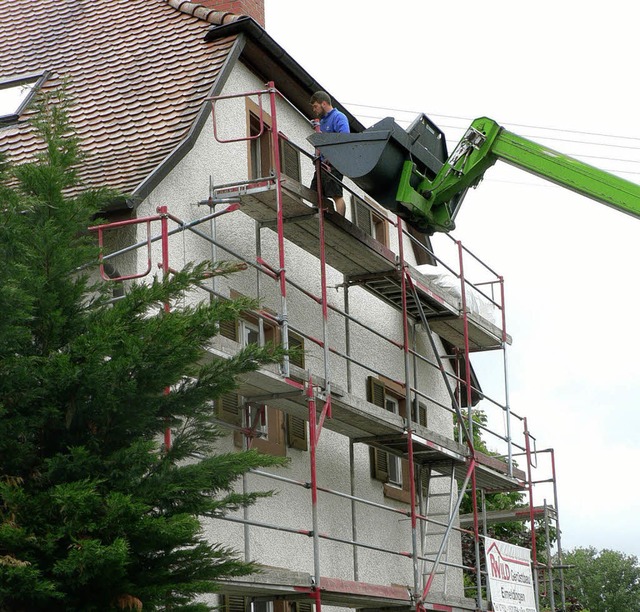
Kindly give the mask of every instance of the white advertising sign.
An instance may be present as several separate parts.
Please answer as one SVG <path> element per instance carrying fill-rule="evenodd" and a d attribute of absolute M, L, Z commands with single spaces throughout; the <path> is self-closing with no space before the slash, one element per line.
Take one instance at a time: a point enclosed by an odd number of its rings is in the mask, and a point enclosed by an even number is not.
<path fill-rule="evenodd" d="M 537 612 L 534 587 L 531 569 L 530 550 L 489 538 L 485 538 L 485 554 L 491 598 L 494 612 Z"/>

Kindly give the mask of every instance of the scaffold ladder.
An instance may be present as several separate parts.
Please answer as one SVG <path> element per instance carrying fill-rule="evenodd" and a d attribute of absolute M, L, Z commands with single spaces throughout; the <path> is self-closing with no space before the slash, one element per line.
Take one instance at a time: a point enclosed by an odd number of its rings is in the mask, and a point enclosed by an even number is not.
<path fill-rule="evenodd" d="M 440 472 L 427 465 L 422 467 L 421 478 L 422 492 L 424 503 L 424 515 L 428 519 L 423 523 L 421 552 L 424 558 L 422 562 L 421 574 L 424 581 L 433 570 L 434 562 L 440 552 L 439 568 L 435 568 L 435 576 L 443 576 L 443 592 L 447 593 L 447 581 L 448 575 L 446 568 L 449 556 L 450 540 L 447 536 L 447 526 L 450 520 L 455 505 L 454 494 L 456 490 L 455 471 L 455 466 L 452 462 L 450 472 Z M 443 486 L 436 487 L 435 484 L 445 480 L 449 481 L 446 490 Z"/>

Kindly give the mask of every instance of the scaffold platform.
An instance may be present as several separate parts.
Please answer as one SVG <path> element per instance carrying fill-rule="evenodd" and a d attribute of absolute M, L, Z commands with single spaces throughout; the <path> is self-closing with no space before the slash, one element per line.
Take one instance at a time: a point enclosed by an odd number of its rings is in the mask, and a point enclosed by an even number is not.
<path fill-rule="evenodd" d="M 351 222 L 334 211 L 326 210 L 325 214 L 324 233 L 326 263 L 343 274 L 348 284 L 361 286 L 395 308 L 402 309 L 402 271 L 395 253 Z M 457 348 L 463 348 L 465 339 L 463 310 L 460 297 L 449 294 L 412 266 L 406 265 L 416 291 L 407 291 L 407 313 L 418 321 L 421 308 L 432 330 Z M 316 193 L 293 179 L 283 177 L 281 184 L 283 211 L 283 232 L 285 238 L 316 257 L 320 257 L 321 245 Z M 277 230 L 277 199 L 278 185 L 275 178 L 215 188 L 215 198 L 239 199 L 240 210 L 266 227 Z M 467 313 L 469 345 L 470 350 L 485 350 L 500 347 L 503 341 L 502 331 L 497 325 L 468 309 Z M 506 336 L 505 340 L 509 345 L 511 338 Z"/>
<path fill-rule="evenodd" d="M 408 458 L 407 424 L 404 418 L 381 408 L 357 396 L 348 393 L 338 385 L 331 384 L 331 417 L 324 420 L 324 427 L 348 437 L 355 442 L 366 444 Z M 248 401 L 267 404 L 304 420 L 309 420 L 308 400 L 304 386 L 308 381 L 308 372 L 292 365 L 290 377 L 281 376 L 276 365 L 242 375 L 239 380 L 238 393 Z M 460 474 L 471 458 L 468 446 L 440 434 L 416 423 L 412 423 L 412 438 L 414 461 L 419 464 L 430 466 L 441 473 L 451 474 L 452 465 L 456 465 Z M 523 490 L 526 484 L 526 473 L 514 467 L 510 472 L 507 463 L 497 458 L 475 451 L 477 487 L 494 491 Z M 241 349 L 236 341 L 217 336 L 209 350 L 213 357 L 227 359 Z M 324 380 L 314 377 L 314 399 L 316 403 L 316 417 L 320 416 L 324 400 L 321 389 L 326 388 Z"/>
<path fill-rule="evenodd" d="M 408 587 L 401 585 L 380 585 L 359 581 L 340 579 L 322 575 L 319 586 L 323 604 L 340 607 L 355 608 L 359 610 L 377 612 L 414 609 Z M 304 572 L 266 566 L 260 566 L 260 572 L 244 577 L 223 581 L 225 593 L 250 596 L 256 599 L 263 597 L 284 599 L 288 601 L 308 601 L 313 591 L 311 574 Z M 432 593 L 424 603 L 424 609 L 428 611 L 453 612 L 470 612 L 476 610 L 475 601 L 471 599 L 458 597 L 447 597 L 440 593 Z"/>

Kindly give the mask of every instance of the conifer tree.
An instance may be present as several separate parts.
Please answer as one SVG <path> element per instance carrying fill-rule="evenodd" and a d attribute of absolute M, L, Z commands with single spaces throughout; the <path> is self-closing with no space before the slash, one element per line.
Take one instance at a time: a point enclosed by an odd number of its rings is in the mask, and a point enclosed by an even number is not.
<path fill-rule="evenodd" d="M 234 491 L 234 484 L 248 469 L 279 464 L 282 460 L 252 451 L 216 455 L 215 443 L 220 434 L 212 420 L 214 398 L 234 389 L 236 376 L 282 358 L 279 349 L 250 346 L 230 360 L 204 360 L 207 343 L 221 324 L 253 305 L 247 300 L 180 306 L 178 300 L 212 274 L 231 273 L 229 265 L 192 265 L 168 278 L 133 286 L 121 300 L 111 304 L 103 286 L 90 282 L 96 273 L 86 264 L 97 261 L 97 248 L 86 230 L 104 205 L 117 195 L 106 189 L 81 190 L 75 170 L 82 158 L 68 119 L 68 99 L 60 92 L 41 100 L 33 126 L 46 145 L 36 161 L 13 168 L 3 162 L 0 171 L 0 611 L 209 610 L 197 597 L 215 590 L 219 578 L 246 574 L 255 569 L 228 549 L 203 538 L 201 521 L 253 503 L 268 492 L 243 495 Z M 162 432 L 169 425 L 174 433 L 171 448 L 162 448 Z M 163 312 L 163 303 L 178 304 L 169 312 Z"/>

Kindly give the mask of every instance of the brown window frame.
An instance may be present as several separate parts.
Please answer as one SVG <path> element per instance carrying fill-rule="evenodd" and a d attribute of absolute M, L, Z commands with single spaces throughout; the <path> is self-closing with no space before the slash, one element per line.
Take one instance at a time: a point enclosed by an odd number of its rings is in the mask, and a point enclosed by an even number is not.
<path fill-rule="evenodd" d="M 249 179 L 256 179 L 269 176 L 273 167 L 273 156 L 271 134 L 272 119 L 270 115 L 265 111 L 264 106 L 260 111 L 260 106 L 250 99 L 246 99 L 246 127 L 248 136 L 247 145 L 248 173 Z M 262 114 L 262 124 L 263 130 L 260 135 L 260 117 Z M 256 161 L 259 156 L 260 168 L 255 167 Z"/>
<path fill-rule="evenodd" d="M 259 406 L 266 418 L 266 437 L 261 436 L 252 438 L 250 447 L 263 453 L 275 456 L 286 456 L 286 442 L 284 413 L 280 410 L 271 406 L 265 405 Z M 234 433 L 234 445 L 242 449 L 244 433 L 236 430 Z M 240 412 L 247 421 L 251 416 L 251 406 L 245 406 L 244 409 L 240 406 Z M 249 427 L 253 424 L 249 422 Z"/>

